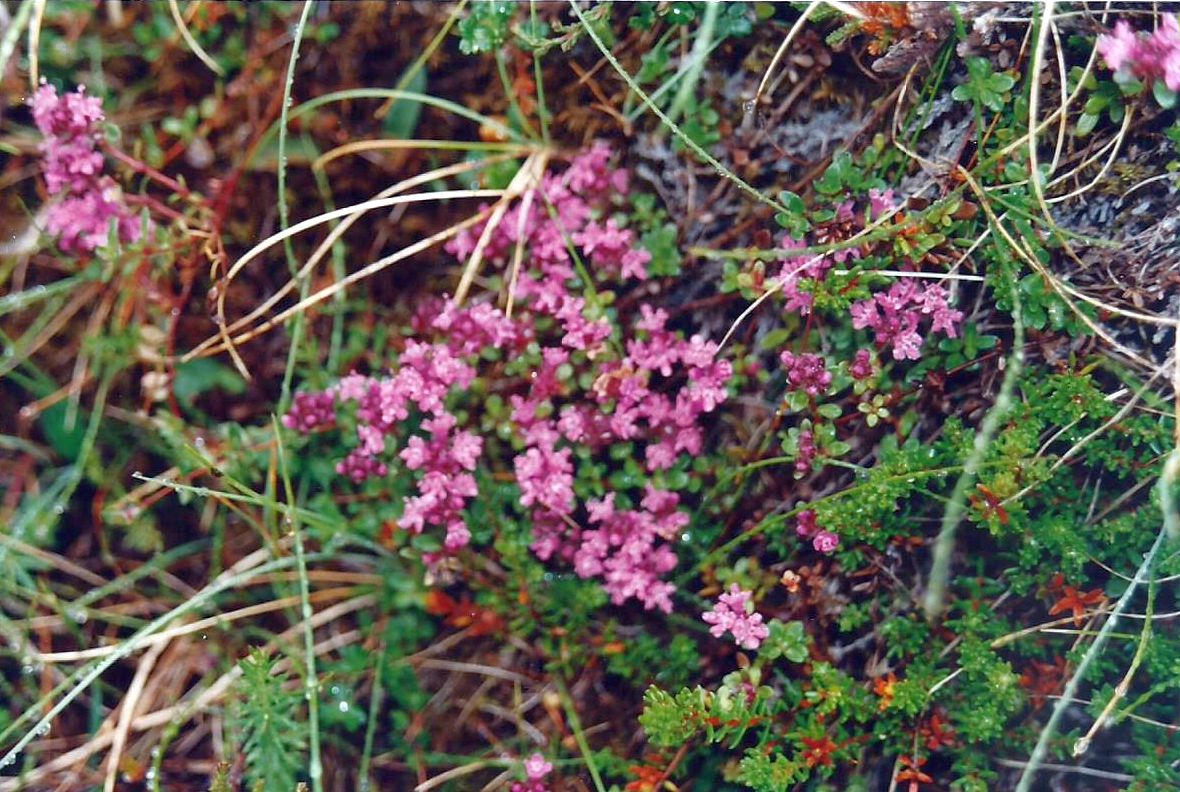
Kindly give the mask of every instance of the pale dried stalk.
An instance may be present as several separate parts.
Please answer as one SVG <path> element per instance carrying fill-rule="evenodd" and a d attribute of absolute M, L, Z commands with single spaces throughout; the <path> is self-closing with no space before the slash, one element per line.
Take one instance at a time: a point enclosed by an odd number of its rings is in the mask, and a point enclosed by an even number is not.
<path fill-rule="evenodd" d="M 751 105 L 756 109 L 763 93 L 770 80 L 771 76 L 788 49 L 790 44 L 800 31 L 807 20 L 820 5 L 820 0 L 813 0 L 806 8 L 790 29 L 769 63 L 755 92 Z"/>
<path fill-rule="evenodd" d="M 212 71 L 219 76 L 225 76 L 224 69 L 202 48 L 190 31 L 180 11 L 178 0 L 168 0 L 171 14 L 181 36 L 186 44 L 199 59 Z"/>
<path fill-rule="evenodd" d="M 298 313 L 333 296 L 338 292 L 393 264 L 412 256 L 458 234 L 462 231 L 479 223 L 488 216 L 485 211 L 463 221 L 375 262 L 337 282 L 309 296 L 297 304 L 281 312 L 253 329 L 226 340 L 232 345 L 246 342 L 276 327 Z M 205 351 L 202 356 L 207 356 L 223 350 L 224 346 Z"/>
<path fill-rule="evenodd" d="M 490 242 L 492 233 L 498 227 L 512 200 L 523 195 L 539 183 L 548 163 L 549 152 L 542 150 L 529 156 L 513 178 L 505 191 L 493 208 L 490 216 L 465 267 L 454 297 L 455 303 L 460 304 L 465 300 L 467 293 L 479 270 L 487 246 Z"/>
<path fill-rule="evenodd" d="M 183 702 L 134 718 L 130 726 L 131 732 L 140 732 L 166 725 L 177 717 L 189 717 L 206 709 L 226 694 L 241 675 L 241 667 L 238 663 L 196 697 L 192 702 Z M 108 730 L 98 734 L 81 746 L 46 763 L 19 779 L 13 778 L 0 780 L 0 792 L 14 792 L 34 786 L 43 780 L 86 761 L 89 757 L 113 744 L 114 731 Z M 352 612 L 375 606 L 377 599 L 376 595 L 365 595 L 322 610 L 311 618 L 312 625 L 317 628 Z M 362 637 L 360 631 L 352 630 L 327 639 L 316 646 L 317 655 L 327 654 L 357 641 Z M 301 622 L 286 630 L 264 647 L 264 651 L 273 651 L 279 642 L 297 635 L 303 628 Z M 287 657 L 276 663 L 276 670 L 286 670 L 291 664 Z"/>
<path fill-rule="evenodd" d="M 245 607 L 232 611 L 170 628 L 142 641 L 140 646 L 149 647 L 166 644 L 177 637 L 219 627 L 238 620 L 295 606 L 300 603 L 300 597 L 294 595 Z M 66 663 L 96 659 L 110 654 L 117 649 L 117 644 L 80 650 L 44 653 L 36 657 L 38 661 L 45 664 Z M 355 594 L 355 587 L 348 586 L 318 591 L 311 595 L 311 601 L 318 602 L 344 598 Z"/>
<path fill-rule="evenodd" d="M 516 290 L 523 258 L 524 246 L 525 224 L 530 211 L 536 193 L 536 189 L 529 189 L 524 197 L 518 219 L 517 228 L 517 240 L 512 263 L 510 279 L 507 293 L 505 315 L 510 318 L 513 310 Z"/>
<path fill-rule="evenodd" d="M 344 218 L 328 235 L 313 253 L 304 266 L 273 295 L 246 315 L 229 324 L 226 333 L 234 333 L 268 311 L 284 297 L 295 289 L 298 283 L 309 274 L 328 253 L 337 240 L 365 215 L 365 211 L 359 211 Z M 431 170 L 394 184 L 377 195 L 377 199 L 387 198 L 404 192 L 410 189 L 511 159 L 511 155 L 506 154 L 486 158 L 479 162 L 466 162 Z M 187 354 L 194 355 L 204 351 L 217 337 L 204 341 Z"/>
<path fill-rule="evenodd" d="M 119 761 L 123 752 L 130 729 L 132 719 L 148 678 L 167 643 L 162 642 L 150 648 L 138 665 L 132 681 L 120 704 L 120 710 L 118 720 L 112 740 L 111 750 L 108 756 L 104 792 L 114 792 L 119 768 Z"/>
<path fill-rule="evenodd" d="M 529 144 L 509 143 L 491 143 L 475 145 L 460 141 L 443 141 L 427 139 L 378 139 L 355 141 L 340 145 L 322 154 L 310 165 L 315 170 L 323 169 L 328 163 L 345 156 L 371 151 L 414 149 L 486 150 L 516 154 L 534 153 L 538 148 Z M 486 163 L 486 161 L 463 163 L 464 165 L 477 167 Z"/>
<path fill-rule="evenodd" d="M 229 284 L 245 266 L 275 245 L 302 232 L 339 218 L 376 209 L 420 202 L 465 198 L 500 197 L 505 193 L 500 190 L 449 190 L 422 194 L 401 195 L 372 199 L 359 204 L 323 213 L 307 219 L 269 237 L 256 245 L 239 259 L 226 274 L 217 290 L 216 319 L 219 329 L 217 336 L 223 343 L 219 350 L 226 350 L 236 358 L 235 343 L 240 343 L 240 339 L 230 339 L 225 317 L 225 304 Z M 400 260 L 454 234 L 473 222 L 459 224 L 417 243 L 358 272 L 301 302 L 296 308 L 300 310 L 327 298 L 346 285 L 375 272 L 382 267 Z M 214 339 L 207 340 L 178 359 L 181 363 L 212 353 L 206 351 L 214 344 Z M 243 376 L 250 378 L 239 358 L 236 362 Z M 277 317 L 264 327 L 274 326 L 280 321 Z M 294 312 L 290 310 L 280 315 L 285 318 Z"/>

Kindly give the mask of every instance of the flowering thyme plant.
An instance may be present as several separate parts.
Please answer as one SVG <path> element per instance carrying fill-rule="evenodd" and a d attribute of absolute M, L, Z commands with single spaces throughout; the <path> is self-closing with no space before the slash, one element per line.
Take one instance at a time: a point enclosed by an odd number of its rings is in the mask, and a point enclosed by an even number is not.
<path fill-rule="evenodd" d="M 47 230 L 57 236 L 61 248 L 68 252 L 89 252 L 106 243 L 112 221 L 118 238 L 124 242 L 135 242 L 141 234 L 140 224 L 123 201 L 121 190 L 111 177 L 103 174 L 103 156 L 97 149 L 100 126 L 105 118 L 98 97 L 87 96 L 82 86 L 76 92 L 59 95 L 54 85 L 42 84 L 30 100 L 34 120 L 44 139 L 39 146 L 44 158 L 44 177 L 49 195 L 59 199 L 48 208 Z"/>
<path fill-rule="evenodd" d="M 679 492 L 689 458 L 703 451 L 708 416 L 726 399 L 732 364 L 718 357 L 716 345 L 699 336 L 686 338 L 668 328 L 668 313 L 643 302 L 631 316 L 606 308 L 606 287 L 645 278 L 649 252 L 637 246 L 634 233 L 608 214 L 627 202 L 628 173 L 612 166 L 610 150 L 598 144 L 572 160 L 564 172 L 545 175 L 533 199 L 511 207 L 490 234 L 487 259 L 507 269 L 518 245 L 527 245 L 529 266 L 514 283 L 516 309 L 511 317 L 487 301 L 461 305 L 450 299 L 426 303 L 412 321 L 413 332 L 387 375 L 349 374 L 325 392 L 297 394 L 283 423 L 305 435 L 343 422 L 355 428 L 355 444 L 336 470 L 356 482 L 406 471 L 416 477 L 416 490 L 403 499 L 398 525 L 407 534 L 440 533 L 440 547 L 423 555 L 429 565 L 462 551 L 472 538 L 464 508 L 480 495 L 476 472 L 481 465 L 494 469 L 500 460 L 485 458 L 485 441 L 472 427 L 477 406 L 464 396 L 478 379 L 492 381 L 508 398 L 508 446 L 521 509 L 531 519 L 533 552 L 542 560 L 570 566 L 579 577 L 599 580 L 615 604 L 637 599 L 645 608 L 670 612 L 675 586 L 664 578 L 677 565 L 675 546 L 688 521 Z M 642 460 L 631 477 L 606 491 L 594 472 L 616 449 Z M 475 228 L 452 241 L 449 251 L 463 258 L 473 251 L 484 228 Z"/>

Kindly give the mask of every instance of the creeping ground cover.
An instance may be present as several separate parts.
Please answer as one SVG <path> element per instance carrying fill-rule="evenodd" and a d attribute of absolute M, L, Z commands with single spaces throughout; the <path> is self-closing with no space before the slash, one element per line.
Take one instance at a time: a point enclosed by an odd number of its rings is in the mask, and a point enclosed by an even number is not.
<path fill-rule="evenodd" d="M 279 2 L 2 0 L 0 21 L 0 792 L 24 790 L 509 790 L 513 792 L 1152 790 L 1180 789 L 1180 241 L 1180 10 L 1167 3 L 553 2 Z"/>

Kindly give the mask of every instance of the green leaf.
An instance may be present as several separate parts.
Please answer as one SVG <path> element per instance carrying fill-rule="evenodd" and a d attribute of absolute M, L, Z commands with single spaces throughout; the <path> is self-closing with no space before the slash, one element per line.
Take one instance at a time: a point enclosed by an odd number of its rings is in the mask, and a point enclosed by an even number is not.
<path fill-rule="evenodd" d="M 1094 130 L 1099 119 L 1098 115 L 1085 112 L 1079 118 L 1075 128 L 1075 134 L 1080 137 L 1084 137 Z"/>
<path fill-rule="evenodd" d="M 636 82 L 643 84 L 650 84 L 658 81 L 669 68 L 669 54 L 666 47 L 657 45 L 641 56 L 641 66 L 635 77 Z"/>
<path fill-rule="evenodd" d="M 1171 109 L 1175 107 L 1177 103 L 1177 92 L 1170 90 L 1162 81 L 1158 80 L 1153 83 L 1153 94 L 1158 104 L 1165 109 Z"/>
<path fill-rule="evenodd" d="M 666 223 L 651 228 L 643 233 L 640 238 L 640 243 L 651 255 L 651 260 L 646 267 L 650 277 L 673 277 L 681 273 L 680 267 L 682 259 L 678 243 L 677 230 L 674 224 Z"/>
<path fill-rule="evenodd" d="M 828 403 L 819 406 L 817 411 L 822 416 L 831 420 L 838 419 L 842 414 L 842 410 L 838 404 Z"/>
<path fill-rule="evenodd" d="M 1015 79 L 1009 75 L 993 72 L 990 61 L 982 57 L 974 57 L 967 60 L 968 77 L 966 82 L 956 87 L 952 92 L 952 96 L 955 100 L 967 102 L 977 102 L 996 112 L 1000 112 L 1004 105 L 1004 94 L 1015 85 Z"/>
<path fill-rule="evenodd" d="M 207 358 L 199 358 L 177 366 L 175 379 L 173 387 L 176 398 L 182 402 L 187 402 L 206 392 L 219 388 L 232 395 L 240 395 L 246 391 L 246 383 L 234 370 L 214 360 Z"/>
<path fill-rule="evenodd" d="M 392 103 L 382 125 L 384 132 L 388 138 L 400 140 L 413 139 L 422 111 L 422 103 L 417 101 L 405 99 L 397 99 Z M 425 68 L 419 68 L 407 83 L 404 90 L 420 94 L 425 93 L 427 86 L 427 77 Z"/>
<path fill-rule="evenodd" d="M 809 396 L 803 391 L 793 391 L 787 395 L 786 400 L 787 404 L 792 411 L 799 412 L 805 410 L 809 403 Z"/>
<path fill-rule="evenodd" d="M 789 339 L 791 331 L 786 328 L 778 328 L 767 333 L 760 342 L 760 349 L 767 351 L 774 351 L 784 346 Z"/>
<path fill-rule="evenodd" d="M 759 655 L 771 660 L 783 657 L 792 662 L 797 663 L 803 662 L 809 657 L 808 646 L 809 640 L 802 622 L 794 621 L 787 623 L 775 619 L 770 621 L 768 625 L 769 635 L 759 649 Z"/>
<path fill-rule="evenodd" d="M 50 446 L 64 458 L 72 460 L 78 458 L 86 431 L 86 415 L 79 411 L 76 415 L 72 427 L 67 427 L 65 422 L 68 411 L 67 402 L 57 402 L 41 412 L 38 423 Z"/>

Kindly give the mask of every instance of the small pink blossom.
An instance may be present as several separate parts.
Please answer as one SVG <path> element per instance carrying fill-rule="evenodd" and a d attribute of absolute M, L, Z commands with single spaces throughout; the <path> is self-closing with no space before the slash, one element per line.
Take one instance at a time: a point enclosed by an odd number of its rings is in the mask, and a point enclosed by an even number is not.
<path fill-rule="evenodd" d="M 97 149 L 99 126 L 104 118 L 100 99 L 86 96 L 81 86 L 76 92 L 59 96 L 55 87 L 42 83 L 30 101 L 34 120 L 44 139 L 39 148 L 44 158 L 44 174 L 48 193 L 60 199 L 47 210 L 47 230 L 57 236 L 61 249 L 73 252 L 88 252 L 106 244 L 113 223 L 117 238 L 125 242 L 137 241 L 141 232 L 140 224 L 123 202 L 121 190 L 111 178 L 102 174 L 103 156 Z"/>
<path fill-rule="evenodd" d="M 871 219 L 875 220 L 893 210 L 897 206 L 892 188 L 881 191 L 874 188 L 869 190 L 870 208 Z"/>
<path fill-rule="evenodd" d="M 573 479 L 573 469 L 570 449 L 556 449 L 549 443 L 528 449 L 524 454 L 517 456 L 515 462 L 516 477 L 521 490 L 521 504 L 525 506 L 537 505 L 559 515 L 568 514 L 573 507 L 574 495 L 572 487 Z"/>
<path fill-rule="evenodd" d="M 832 380 L 832 376 L 826 369 L 824 360 L 821 356 L 810 353 L 794 354 L 789 351 L 783 351 L 779 357 L 784 366 L 788 388 L 793 391 L 802 391 L 811 396 L 816 396 L 826 391 Z"/>
<path fill-rule="evenodd" d="M 794 464 L 796 476 L 801 477 L 809 474 L 812 470 L 812 466 L 817 453 L 817 449 L 814 442 L 814 433 L 809 430 L 801 430 L 799 434 L 797 446 L 797 456 Z"/>
<path fill-rule="evenodd" d="M 1180 25 L 1175 14 L 1163 14 L 1156 30 L 1150 34 L 1133 32 L 1126 20 L 1119 20 L 1111 33 L 1100 35 L 1096 43 L 1096 49 L 1110 69 L 1133 76 L 1150 84 L 1160 79 L 1171 91 L 1180 91 Z"/>
<path fill-rule="evenodd" d="M 876 344 L 880 348 L 890 347 L 895 360 L 920 360 L 923 338 L 919 331 L 920 322 L 926 315 L 931 318 L 931 331 L 943 333 L 949 337 L 956 337 L 958 324 L 963 320 L 963 313 L 948 306 L 949 293 L 939 285 L 917 286 L 913 279 L 905 278 L 891 285 L 889 291 L 877 293 L 870 299 L 854 303 L 850 310 L 854 329 L 870 329 L 874 331 Z"/>
<path fill-rule="evenodd" d="M 763 616 L 755 611 L 751 600 L 751 592 L 743 590 L 734 582 L 727 593 L 723 593 L 712 610 L 703 614 L 702 619 L 711 626 L 710 633 L 715 637 L 720 637 L 728 631 L 732 634 L 736 643 L 747 650 L 756 650 L 764 639 L 769 638 L 769 629 L 763 622 Z"/>
<path fill-rule="evenodd" d="M 856 353 L 852 362 L 849 366 L 849 373 L 855 380 L 865 380 L 869 378 L 873 375 L 873 365 L 870 352 L 865 349 L 860 349 Z"/>
<path fill-rule="evenodd" d="M 330 392 L 321 393 L 307 392 L 300 392 L 295 394 L 289 412 L 281 418 L 283 425 L 302 434 L 307 434 L 319 428 L 330 425 L 335 422 L 336 417 L 335 400 Z"/>
<path fill-rule="evenodd" d="M 812 510 L 808 509 L 800 512 L 795 519 L 797 520 L 796 531 L 798 536 L 806 538 L 815 535 L 819 529 L 816 522 L 816 513 Z"/>
<path fill-rule="evenodd" d="M 553 765 L 545 760 L 544 756 L 539 753 L 533 753 L 524 763 L 524 767 L 527 777 L 531 780 L 538 780 L 543 778 L 553 771 Z"/>
<path fill-rule="evenodd" d="M 1117 71 L 1133 61 L 1137 57 L 1138 45 L 1138 39 L 1125 20 L 1118 20 L 1111 34 L 1104 34 L 1099 36 L 1096 42 L 1096 49 L 1110 69 Z"/>
<path fill-rule="evenodd" d="M 840 541 L 838 536 L 831 532 L 824 530 L 820 530 L 813 538 L 812 543 L 815 550 L 824 553 L 829 553 L 835 550 L 839 545 Z"/>

